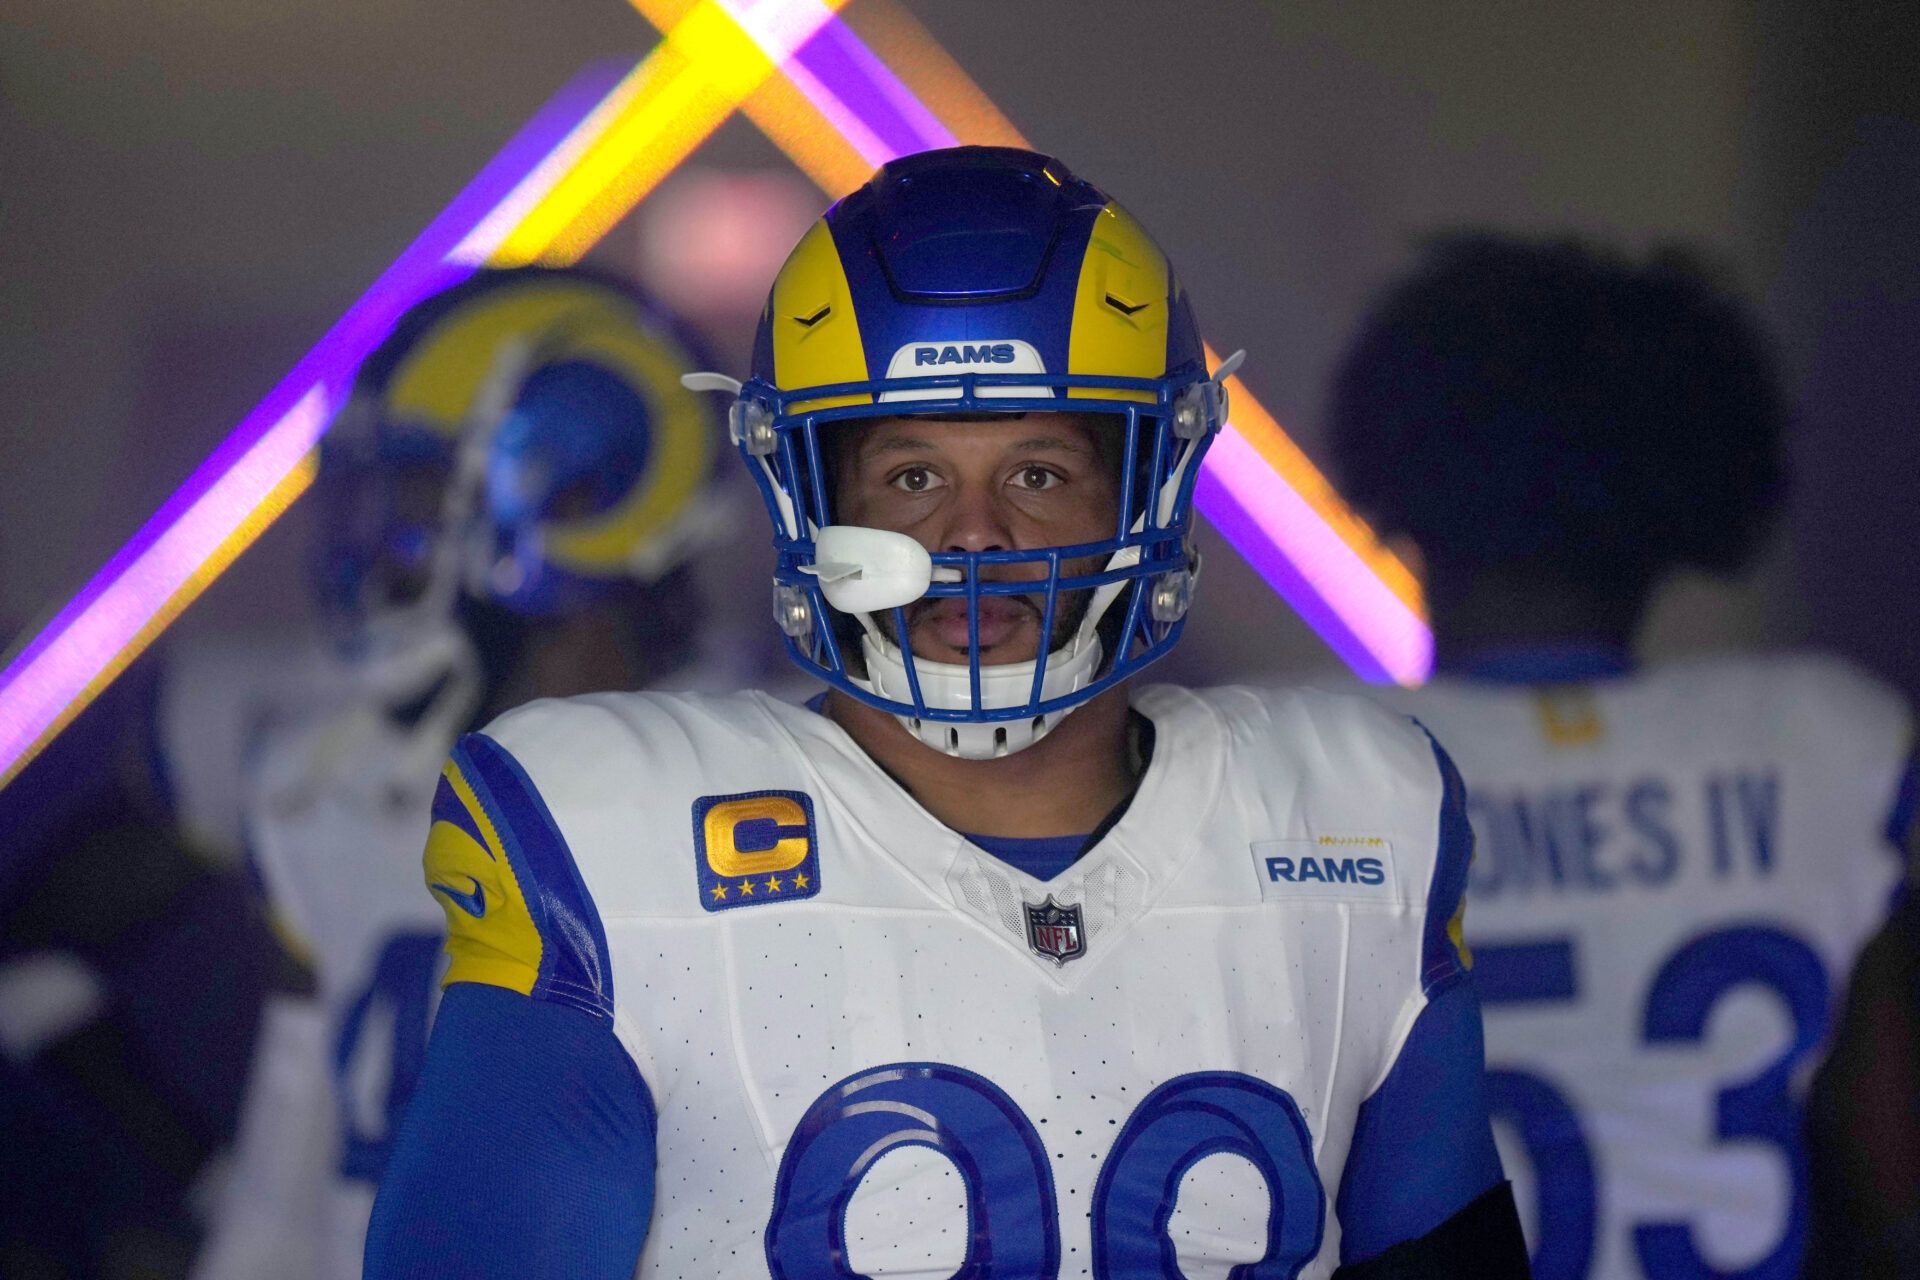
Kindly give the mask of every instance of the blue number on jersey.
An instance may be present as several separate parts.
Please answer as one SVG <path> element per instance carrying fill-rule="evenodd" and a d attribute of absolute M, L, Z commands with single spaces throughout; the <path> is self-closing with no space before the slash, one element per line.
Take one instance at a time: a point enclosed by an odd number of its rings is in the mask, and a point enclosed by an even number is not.
<path fill-rule="evenodd" d="M 781 1161 L 765 1244 L 770 1269 L 777 1280 L 857 1280 L 846 1253 L 845 1213 L 864 1173 L 881 1154 L 903 1145 L 929 1146 L 951 1158 L 966 1184 L 969 1220 L 967 1252 L 957 1280 L 1053 1280 L 1060 1265 L 1057 1200 L 1044 1147 L 1030 1121 L 1001 1089 L 977 1074 L 944 1064 L 895 1064 L 866 1070 L 825 1091 L 803 1115 Z M 1235 1073 L 1195 1073 L 1170 1080 L 1142 1101 L 1120 1132 L 1097 1180 L 1092 1209 L 1093 1271 L 1098 1280 L 1181 1277 L 1167 1228 L 1182 1177 L 1197 1160 L 1220 1151 L 1241 1154 L 1262 1171 L 1269 1193 L 1269 1243 L 1264 1258 L 1233 1273 L 1248 1280 L 1289 1280 L 1320 1250 L 1325 1202 L 1304 1121 L 1290 1095 L 1259 1080 Z"/>
<path fill-rule="evenodd" d="M 346 1010 L 336 1036 L 333 1056 L 334 1078 L 343 1139 L 340 1161 L 341 1177 L 378 1183 L 387 1165 L 401 1117 L 419 1079 L 426 1048 L 434 982 L 443 942 L 441 933 L 400 933 L 390 937 L 377 955 L 368 985 Z M 355 1099 L 354 1078 L 367 1037 L 369 1017 L 378 1006 L 391 1010 L 391 1061 L 387 1064 L 380 1131 L 369 1133 L 363 1128 Z"/>
<path fill-rule="evenodd" d="M 1096 1277 L 1182 1277 L 1168 1229 L 1184 1174 L 1207 1155 L 1228 1152 L 1242 1156 L 1260 1171 L 1269 1194 L 1268 1245 L 1260 1260 L 1233 1268 L 1233 1280 L 1291 1280 L 1319 1251 L 1324 1228 L 1325 1195 L 1311 1153 L 1311 1138 L 1296 1103 L 1284 1090 L 1240 1073 L 1210 1072 L 1179 1076 L 1149 1093 L 1123 1127 L 1101 1171 L 1092 1200 L 1093 1272 Z"/>
<path fill-rule="evenodd" d="M 1487 1074 L 1490 1113 L 1513 1124 L 1536 1176 L 1536 1221 L 1541 1224 L 1531 1266 L 1536 1280 L 1583 1280 L 1591 1266 L 1596 1232 L 1597 1192 L 1593 1156 L 1577 1115 L 1559 1089 L 1538 1075 L 1514 1069 L 1490 1067 Z M 1577 993 L 1571 941 L 1560 940 L 1475 947 L 1475 974 L 1484 1006 L 1572 1001 Z"/>
<path fill-rule="evenodd" d="M 1797 1274 L 1807 1231 L 1808 1177 L 1805 1152 L 1799 1141 L 1799 1114 L 1790 1092 L 1791 1074 L 1824 1036 L 1829 1004 L 1828 981 L 1818 955 L 1804 942 L 1774 927 L 1746 926 L 1723 929 L 1684 945 L 1658 972 L 1649 991 L 1644 1018 L 1644 1039 L 1649 1043 L 1698 1043 L 1713 1005 L 1728 991 L 1752 982 L 1773 991 L 1787 1004 L 1793 1023 L 1793 1038 L 1786 1051 L 1755 1077 L 1722 1090 L 1717 1097 L 1717 1135 L 1723 1139 L 1756 1138 L 1779 1147 L 1791 1173 L 1792 1201 L 1780 1244 L 1760 1262 L 1733 1274 L 1746 1280 L 1788 1280 Z M 1663 1280 L 1704 1280 L 1729 1274 L 1708 1266 L 1695 1246 L 1691 1227 L 1679 1221 L 1637 1225 L 1634 1244 L 1647 1274 Z"/>
<path fill-rule="evenodd" d="M 1792 1199 L 1781 1241 L 1764 1259 L 1737 1273 L 1717 1272 L 1698 1255 L 1691 1226 L 1681 1221 L 1637 1224 L 1633 1237 L 1642 1268 L 1650 1280 L 1695 1280 L 1729 1275 L 1744 1280 L 1785 1280 L 1796 1272 L 1806 1235 L 1807 1172 L 1798 1136 L 1799 1116 L 1788 1089 L 1791 1072 L 1822 1039 L 1828 1015 L 1829 985 L 1819 958 L 1805 942 L 1777 928 L 1753 925 L 1728 928 L 1701 936 L 1682 946 L 1658 971 L 1647 994 L 1642 1036 L 1647 1043 L 1699 1043 L 1712 1007 L 1728 992 L 1749 982 L 1770 989 L 1785 1003 L 1793 1022 L 1793 1038 L 1781 1055 L 1755 1078 L 1720 1091 L 1717 1108 L 1717 1135 L 1723 1139 L 1757 1138 L 1779 1147 L 1791 1173 Z M 1593 1157 L 1577 1115 L 1560 1090 L 1536 1074 L 1490 1066 L 1491 1111 L 1515 1125 L 1536 1174 L 1538 1235 L 1532 1262 L 1536 1280 L 1584 1280 L 1592 1263 L 1597 1225 L 1597 1191 Z M 1485 1005 L 1569 1001 L 1577 997 L 1571 941 L 1476 946 L 1476 971 Z"/>
<path fill-rule="evenodd" d="M 966 1181 L 969 1227 L 966 1260 L 956 1275 L 971 1280 L 994 1276 L 1053 1277 L 1060 1259 L 1054 1190 L 1044 1148 L 1028 1119 L 1004 1092 L 980 1075 L 944 1064 L 897 1064 L 864 1071 L 825 1091 L 801 1118 L 778 1170 L 772 1216 L 765 1234 L 766 1255 L 775 1280 L 811 1280 L 815 1277 L 858 1277 L 846 1258 L 845 1211 L 866 1169 L 885 1152 L 904 1145 L 930 1146 L 953 1161 Z"/>

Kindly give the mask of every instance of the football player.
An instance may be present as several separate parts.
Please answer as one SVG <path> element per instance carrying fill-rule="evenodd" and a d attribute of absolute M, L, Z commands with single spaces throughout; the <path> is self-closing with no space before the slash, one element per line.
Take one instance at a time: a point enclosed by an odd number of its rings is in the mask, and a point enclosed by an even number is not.
<path fill-rule="evenodd" d="M 1132 686 L 1178 640 L 1198 567 L 1190 523 L 1197 466 L 1227 407 L 1168 261 L 1132 216 L 1057 161 L 1023 151 L 962 147 L 894 160 L 807 231 L 774 282 L 748 381 L 695 379 L 733 394 L 731 435 L 760 481 L 778 552 L 774 610 L 794 660 L 829 687 L 809 708 L 765 698 L 617 694 L 532 704 L 461 741 L 435 795 L 425 879 L 450 920 L 448 989 L 368 1236 L 370 1276 L 1021 1276 L 1503 1276 L 1524 1275 L 1525 1253 L 1484 1108 L 1477 1000 L 1457 932 L 1470 837 L 1453 768 L 1418 728 L 1357 698 Z"/>
<path fill-rule="evenodd" d="M 1527 242 L 1474 234 L 1440 241 L 1380 298 L 1339 365 L 1331 398 L 1331 443 L 1347 495 L 1388 533 L 1408 539 L 1424 564 L 1435 639 L 1436 679 L 1390 703 L 1413 713 L 1457 754 L 1477 835 L 1468 931 L 1484 1006 L 1493 1113 L 1510 1135 L 1539 1278 L 1794 1276 L 1805 1248 L 1809 1195 L 1797 1100 L 1856 952 L 1885 909 L 1899 866 L 1881 839 L 1912 727 L 1906 708 L 1887 689 L 1838 661 L 1813 655 L 1719 656 L 1644 665 L 1632 653 L 1654 591 L 1681 570 L 1733 574 L 1749 562 L 1781 500 L 1783 411 L 1770 352 L 1749 311 L 1689 257 L 1667 251 L 1642 262 L 1570 242 Z"/>
<path fill-rule="evenodd" d="M 278 920 L 313 967 L 315 998 L 278 1002 L 268 1017 L 232 1186 L 198 1276 L 358 1277 L 372 1197 L 424 1053 L 442 937 L 439 911 L 419 893 L 417 859 L 442 761 L 460 733 L 528 697 L 689 678 L 703 637 L 689 556 L 716 530 L 712 477 L 721 452 L 721 416 L 678 379 L 694 365 L 688 344 L 668 319 L 627 286 L 577 270 L 488 271 L 413 308 L 358 372 L 351 400 L 322 443 L 316 578 L 336 657 L 331 706 L 267 726 L 255 748 L 245 791 L 248 844 Z"/>

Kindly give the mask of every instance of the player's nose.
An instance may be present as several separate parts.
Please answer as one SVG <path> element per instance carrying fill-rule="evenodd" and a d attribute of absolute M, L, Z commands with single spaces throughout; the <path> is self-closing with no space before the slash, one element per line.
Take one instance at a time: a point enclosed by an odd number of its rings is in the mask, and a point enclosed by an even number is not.
<path fill-rule="evenodd" d="M 1013 535 L 995 486 L 987 482 L 968 479 L 955 484 L 952 499 L 945 505 L 943 525 L 935 542 L 944 550 L 970 552 L 1005 550 L 1013 546 Z"/>

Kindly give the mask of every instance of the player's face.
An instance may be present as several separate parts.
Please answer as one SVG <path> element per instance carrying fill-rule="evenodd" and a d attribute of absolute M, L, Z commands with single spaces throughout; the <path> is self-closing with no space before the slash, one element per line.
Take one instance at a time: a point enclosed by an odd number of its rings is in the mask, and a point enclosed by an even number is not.
<path fill-rule="evenodd" d="M 844 522 L 908 534 L 932 551 L 1022 550 L 1084 543 L 1112 537 L 1118 500 L 1116 424 L 1096 416 L 1064 413 L 967 418 L 911 417 L 883 419 L 862 426 L 843 454 L 838 490 L 839 518 Z M 1041 650 L 1044 595 L 983 597 L 978 608 L 981 662 L 994 665 L 1033 660 Z M 969 655 L 969 625 L 964 598 L 923 599 L 907 610 L 913 653 L 936 662 L 965 663 Z M 1048 649 L 1063 643 L 1085 613 L 1087 592 L 1062 595 Z M 994 575 L 1003 581 L 1044 578 L 1043 565 L 1005 566 Z M 1096 569 L 1098 556 L 1063 564 L 1065 574 Z"/>

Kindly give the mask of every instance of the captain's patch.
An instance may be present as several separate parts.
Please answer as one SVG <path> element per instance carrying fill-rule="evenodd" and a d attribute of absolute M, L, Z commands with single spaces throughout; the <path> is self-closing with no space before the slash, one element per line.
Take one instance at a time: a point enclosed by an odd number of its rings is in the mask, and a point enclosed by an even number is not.
<path fill-rule="evenodd" d="M 698 888 L 702 908 L 713 911 L 812 897 L 820 890 L 820 866 L 812 804 L 805 792 L 768 791 L 734 795 L 701 797 L 694 802 L 692 814 Z"/>
<path fill-rule="evenodd" d="M 1397 904 L 1402 897 L 1390 844 L 1381 837 L 1361 835 L 1324 835 L 1312 838 L 1253 842 L 1251 848 L 1262 899 L 1273 901 L 1296 901 L 1304 898 Z"/>

